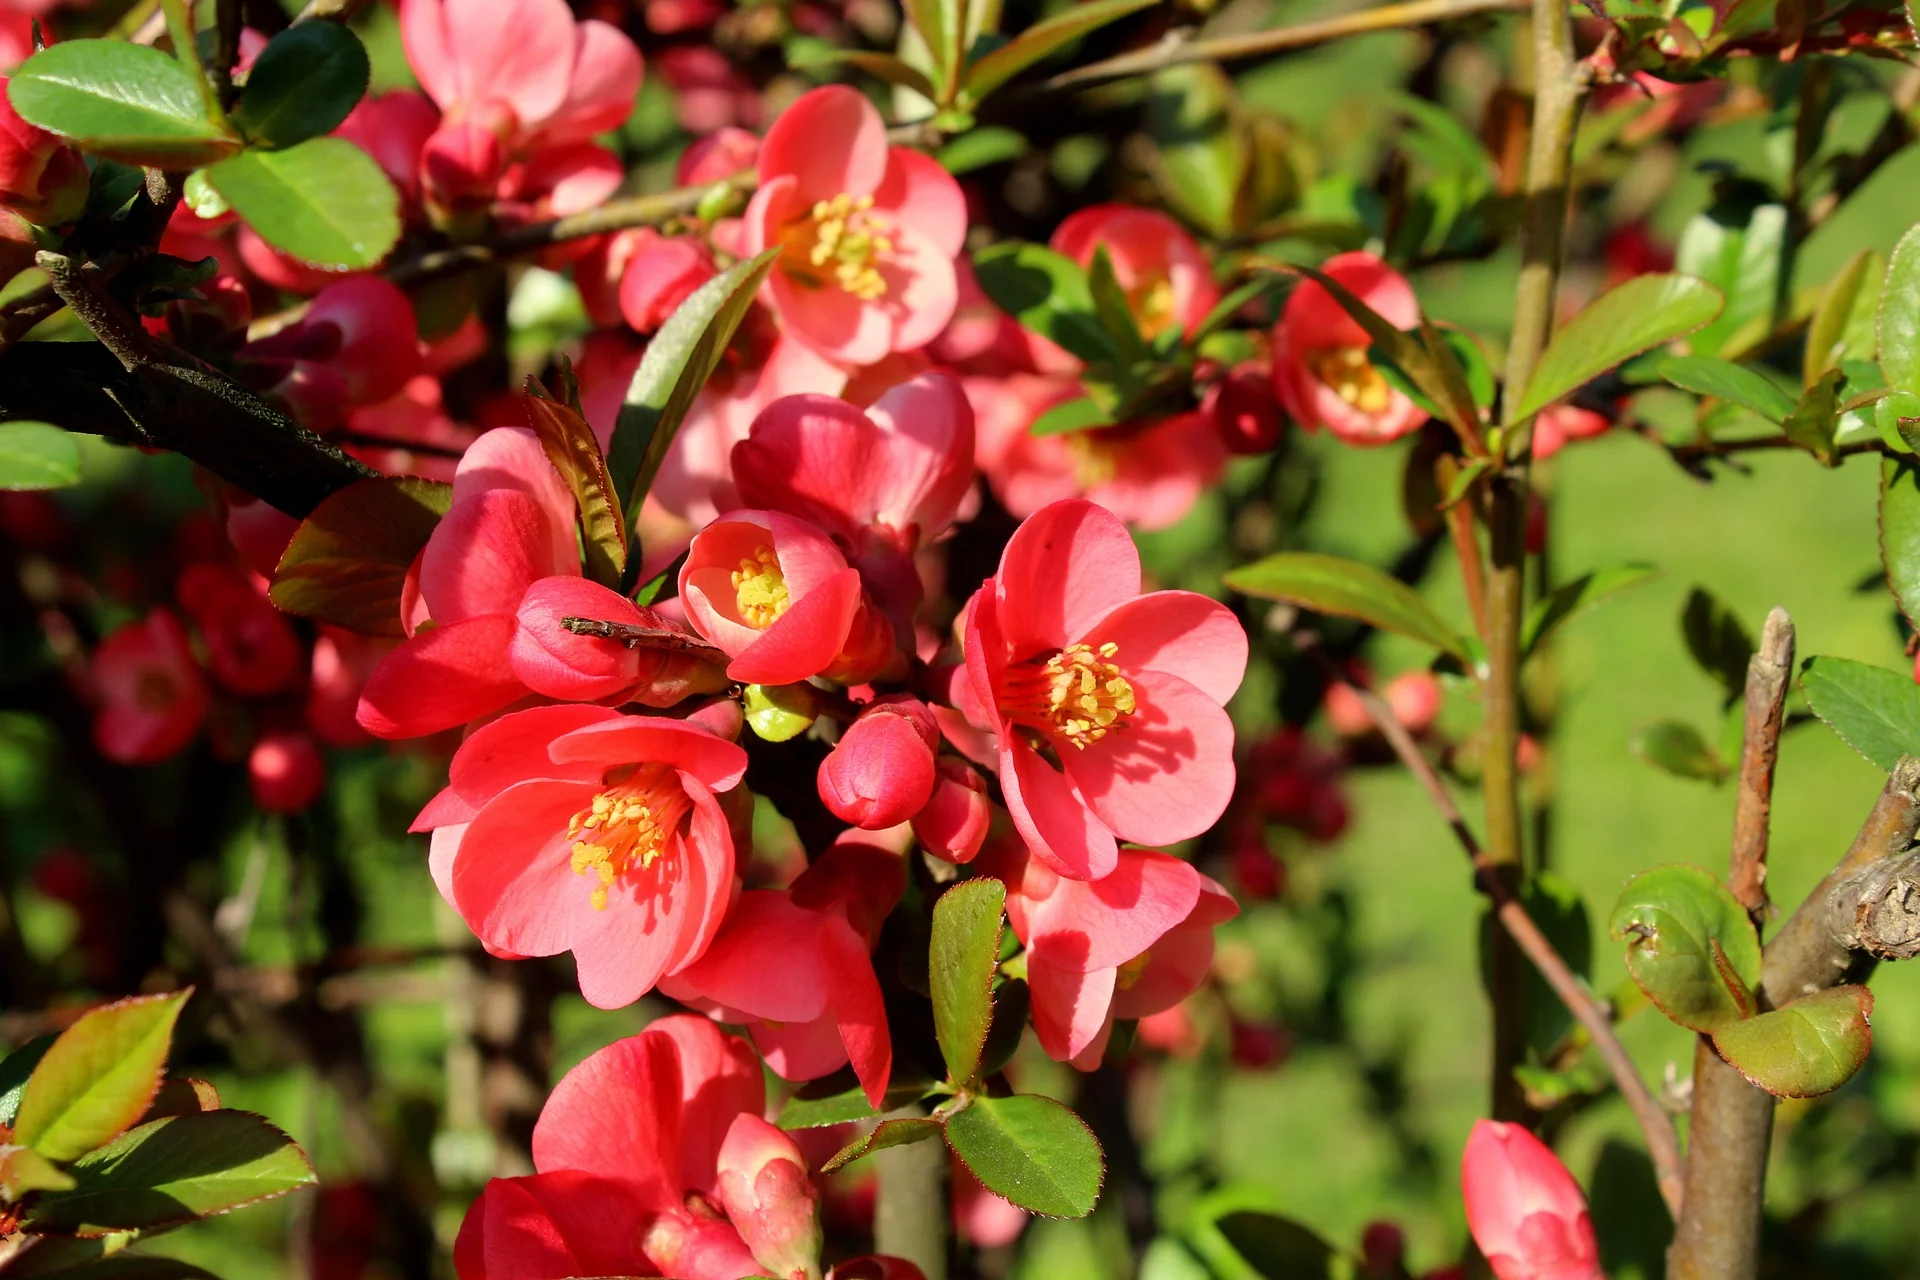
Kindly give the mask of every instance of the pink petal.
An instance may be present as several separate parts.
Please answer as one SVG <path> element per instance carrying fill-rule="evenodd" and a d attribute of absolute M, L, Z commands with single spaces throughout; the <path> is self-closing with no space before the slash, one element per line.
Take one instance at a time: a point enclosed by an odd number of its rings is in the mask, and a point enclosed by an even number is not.
<path fill-rule="evenodd" d="M 409 66 L 428 96 L 443 107 L 462 98 L 463 78 L 450 48 L 442 0 L 400 0 L 400 22 L 403 45 Z"/>
<path fill-rule="evenodd" d="M 454 1262 L 461 1280 L 564 1280 L 576 1276 L 626 1273 L 644 1265 L 631 1224 L 650 1211 L 631 1182 L 566 1169 L 527 1177 L 491 1179 L 464 1219 L 454 1250 Z"/>
<path fill-rule="evenodd" d="M 999 622 L 1014 660 L 1065 647 L 1083 636 L 1099 618 L 1140 593 L 1139 556 L 1123 525 L 1107 510 L 1083 499 L 1055 502 L 1033 514 L 1014 532 L 1004 551 L 996 579 Z"/>
<path fill-rule="evenodd" d="M 608 708 L 588 706 L 549 706 L 528 709 L 493 720 L 473 732 L 461 745 L 450 764 L 448 786 L 424 811 L 409 830 L 424 831 L 445 824 L 429 820 L 428 815 L 441 807 L 458 814 L 455 802 L 469 810 L 459 821 L 470 821 L 473 814 L 499 793 L 520 782 L 543 778 L 598 784 L 602 770 L 599 763 L 556 765 L 548 751 L 555 738 L 583 726 L 618 717 L 619 713 Z"/>
<path fill-rule="evenodd" d="M 587 1057 L 562 1078 L 548 1097 L 533 1131 L 531 1152 L 538 1171 L 577 1170 L 637 1184 L 645 1201 L 657 1210 L 681 1202 L 679 1143 L 683 1084 L 680 1058 L 672 1037 L 644 1034 L 621 1039 Z"/>
<path fill-rule="evenodd" d="M 528 957 L 552 955 L 569 949 L 572 920 L 583 910 L 590 910 L 588 878 L 573 874 L 567 823 L 590 802 L 595 788 L 579 782 L 536 780 L 510 787 L 484 808 L 467 829 L 452 871 L 453 901 L 477 937 L 488 943 Z"/>
<path fill-rule="evenodd" d="M 879 1110 L 889 1082 L 893 1053 L 884 1001 L 865 943 L 843 918 L 827 916 L 819 930 L 822 964 L 834 976 L 830 1003 L 847 1053 L 870 1104 Z"/>
<path fill-rule="evenodd" d="M 831 85 L 809 91 L 777 118 L 761 145 L 758 168 L 762 177 L 795 176 L 797 202 L 806 207 L 843 193 L 856 197 L 875 193 L 885 176 L 889 151 L 883 119 L 864 95 L 847 86 Z"/>
<path fill-rule="evenodd" d="M 803 280 L 778 266 L 768 277 L 769 298 L 792 335 L 836 363 L 851 367 L 875 363 L 894 350 L 893 325 L 883 301 L 866 302 L 834 283 L 822 285 Z"/>
<path fill-rule="evenodd" d="M 1114 835 L 1077 796 L 1068 780 L 1043 760 L 1032 748 L 1003 736 L 999 774 L 1007 806 L 1015 826 L 1034 854 L 1064 877 L 1094 881 L 1111 873 L 1117 865 L 1118 851 Z"/>
<path fill-rule="evenodd" d="M 925 373 L 889 389 L 869 408 L 867 416 L 882 434 L 884 474 L 870 481 L 875 494 L 873 518 L 900 531 L 918 530 L 918 543 L 924 546 L 949 526 L 973 484 L 975 443 L 974 414 L 959 381 L 943 373 Z"/>
<path fill-rule="evenodd" d="M 1201 834 L 1221 816 L 1232 794 L 1235 779 L 1232 722 L 1216 701 L 1186 681 L 1160 672 L 1129 673 L 1137 708 L 1123 728 L 1079 750 L 1063 753 L 1063 765 L 1075 788 L 1095 814 L 1122 839 L 1145 845 L 1165 845 Z"/>
<path fill-rule="evenodd" d="M 522 492 L 510 489 L 484 490 L 454 505 L 430 537 L 421 562 L 420 591 L 435 622 L 445 625 L 481 615 L 516 613 L 527 588 L 536 580 L 571 570 L 557 557 L 552 529 L 535 502 Z"/>
<path fill-rule="evenodd" d="M 1224 705 L 1238 688 L 1246 665 L 1248 646 L 1245 630 L 1229 608 L 1207 597 L 1187 591 L 1162 591 L 1145 594 L 1122 604 L 1093 626 L 1083 641 L 1097 649 L 1109 642 L 1118 645 L 1117 661 L 1124 670 L 1153 670 L 1176 676 L 1195 686 L 1216 703 Z"/>
<path fill-rule="evenodd" d="M 888 289 L 882 300 L 893 328 L 886 349 L 897 352 L 915 351 L 933 341 L 946 329 L 956 311 L 959 297 L 958 277 L 951 253 L 944 252 L 933 240 L 911 225 L 901 225 L 890 234 L 894 244 L 893 252 L 876 263 Z"/>
<path fill-rule="evenodd" d="M 454 905 L 452 882 L 453 867 L 467 824 L 472 820 L 470 815 L 465 821 L 435 826 L 430 837 L 428 865 L 430 876 L 442 897 L 450 907 Z"/>
<path fill-rule="evenodd" d="M 666 974 L 675 974 L 702 957 L 717 935 L 731 903 L 736 883 L 736 854 L 731 828 L 713 795 L 696 776 L 679 773 L 681 785 L 695 805 L 679 845 L 687 876 L 688 910 L 677 945 L 668 958 Z"/>
<path fill-rule="evenodd" d="M 816 937 L 822 920 L 830 918 L 795 906 L 785 894 L 772 891 L 748 891 L 735 903 L 721 932 L 699 961 L 682 971 L 678 981 L 699 991 L 702 996 L 759 1018 L 783 1022 L 808 1022 L 822 1016 L 829 1008 L 831 978 L 823 968 Z"/>
<path fill-rule="evenodd" d="M 664 855 L 650 867 L 634 867 L 609 886 L 605 909 L 591 907 L 589 876 L 574 876 L 574 885 L 550 885 L 549 894 L 561 896 L 570 910 L 568 948 L 574 954 L 582 996 L 597 1009 L 623 1009 L 652 990 L 681 950 L 684 931 L 704 918 L 710 906 L 704 893 L 695 893 L 697 873 L 681 836 L 670 837 Z"/>
<path fill-rule="evenodd" d="M 530 152 L 510 180 L 513 198 L 538 205 L 538 211 L 552 217 L 564 217 L 597 207 L 612 195 L 626 175 L 619 156 L 592 142 L 543 143 Z"/>
<path fill-rule="evenodd" d="M 531 124 L 551 116 L 565 99 L 574 53 L 574 19 L 564 0 L 516 0 L 504 5 L 498 0 L 445 0 L 445 17 L 451 51 L 459 79 L 459 99 L 466 104 L 497 100 L 509 105 L 520 123 Z M 454 104 L 442 102 L 443 110 Z"/>
<path fill-rule="evenodd" d="M 603 718 L 552 739 L 550 753 L 556 765 L 593 764 L 602 769 L 630 763 L 659 762 L 693 775 L 715 790 L 727 790 L 738 784 L 748 761 L 743 749 L 703 728 L 679 719 L 652 715 L 617 715 Z"/>
<path fill-rule="evenodd" d="M 596 19 L 588 19 L 577 23 L 575 53 L 565 101 L 557 112 L 540 124 L 542 139 L 548 142 L 584 141 L 619 128 L 630 115 L 643 79 L 643 65 L 640 51 L 629 37 L 614 26 Z"/>
<path fill-rule="evenodd" d="M 873 522 L 887 477 L 878 471 L 879 430 L 858 408 L 836 397 L 811 394 L 784 397 L 773 402 L 755 418 L 748 438 L 732 447 L 733 479 L 743 502 L 756 507 L 776 507 L 803 517 L 827 530 L 849 537 Z"/>
<path fill-rule="evenodd" d="M 849 1064 L 848 1051 L 833 1016 L 828 1014 L 808 1022 L 792 1023 L 757 1020 L 747 1028 L 755 1047 L 765 1059 L 766 1063 L 781 1079 L 796 1082 L 819 1079 Z"/>
<path fill-rule="evenodd" d="M 965 198 L 958 181 L 935 159 L 926 154 L 902 147 L 889 148 L 885 177 L 874 194 L 875 208 L 890 214 L 925 237 L 947 259 L 957 258 L 963 248 L 968 222 Z"/>
<path fill-rule="evenodd" d="M 1029 956 L 1028 977 L 1034 1029 L 1046 1054 L 1057 1061 L 1072 1061 L 1094 1042 L 1108 1026 L 1117 971 L 1109 968 L 1085 973 L 1057 967 L 1039 958 Z"/>
<path fill-rule="evenodd" d="M 650 1022 L 642 1036 L 671 1040 L 679 1057 L 681 1090 L 680 1187 L 715 1194 L 717 1157 L 733 1117 L 742 1112 L 760 1115 L 765 1111 L 764 1078 L 750 1047 L 738 1037 L 724 1033 L 707 1018 L 678 1013 Z"/>
<path fill-rule="evenodd" d="M 1122 849 L 1113 873 L 1089 883 L 1062 879 L 1050 894 L 1030 907 L 1027 926 L 1030 954 L 1043 957 L 1053 966 L 1084 972 L 1120 966 L 1154 946 L 1166 934 L 1188 918 L 1200 896 L 1202 876 L 1187 862 L 1156 851 Z"/>
<path fill-rule="evenodd" d="M 1212 927 L 1189 924 L 1172 930 L 1152 947 L 1147 963 L 1131 984 L 1115 992 L 1114 1016 L 1126 1019 L 1139 1019 L 1173 1008 L 1203 986 L 1211 971 L 1215 943 Z"/>
<path fill-rule="evenodd" d="M 563 618 L 576 617 L 631 624 L 643 622 L 642 615 L 625 596 L 577 575 L 539 579 L 529 587 L 518 609 L 516 632 L 508 653 L 515 675 L 537 694 L 558 699 L 587 701 L 610 698 L 632 688 L 640 676 L 642 653 L 615 640 L 575 634 L 561 625 Z"/>
<path fill-rule="evenodd" d="M 1330 257 L 1320 268 L 1323 273 L 1351 291 L 1396 328 L 1407 329 L 1419 324 L 1419 304 L 1407 280 L 1373 255 L 1356 251 Z M 1315 281 L 1305 279 L 1289 296 L 1279 324 L 1299 350 L 1322 350 L 1334 347 L 1368 347 L 1372 341 L 1363 328 L 1346 313 L 1329 292 Z"/>
<path fill-rule="evenodd" d="M 729 678 L 747 683 L 785 684 L 815 676 L 831 664 L 845 642 L 860 602 L 861 584 L 858 570 L 846 568 L 791 604 L 764 634 L 733 659 L 726 670 Z"/>
<path fill-rule="evenodd" d="M 475 617 L 420 632 L 391 651 L 371 673 L 361 694 L 357 720 L 373 735 L 391 739 L 422 736 L 458 726 L 505 707 L 527 693 L 504 658 L 516 624 L 511 613 Z"/>

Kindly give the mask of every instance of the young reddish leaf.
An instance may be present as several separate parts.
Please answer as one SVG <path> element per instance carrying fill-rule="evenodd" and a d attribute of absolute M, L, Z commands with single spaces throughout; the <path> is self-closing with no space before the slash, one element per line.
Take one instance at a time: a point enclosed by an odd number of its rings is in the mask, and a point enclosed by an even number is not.
<path fill-rule="evenodd" d="M 1717 1051 L 1754 1085 L 1776 1096 L 1802 1098 L 1828 1093 L 1846 1082 L 1864 1063 L 1871 1047 L 1872 992 L 1865 986 L 1845 985 L 1797 999 L 1780 1008 L 1721 1028 L 1712 1035 Z"/>
<path fill-rule="evenodd" d="M 281 609 L 367 635 L 402 637 L 400 602 L 403 583 L 415 559 L 451 502 L 451 486 L 407 477 L 359 480 L 327 498 L 299 525 L 276 570 L 269 598 Z"/>
<path fill-rule="evenodd" d="M 1610 934 L 1616 940 L 1628 940 L 1626 963 L 1636 983 L 1669 1018 L 1692 1031 L 1709 1032 L 1747 1017 L 1753 1011 L 1751 990 L 1760 977 L 1761 951 L 1757 933 L 1745 910 L 1716 878 L 1696 867 L 1677 865 L 1656 868 L 1633 878 L 1624 889 L 1611 917 Z"/>
<path fill-rule="evenodd" d="M 34 1229 L 87 1236 L 172 1226 L 280 1196 L 316 1181 L 308 1160 L 291 1138 L 262 1118 L 242 1111 L 224 1111 L 168 1117 L 138 1127 L 72 1163 L 73 1189 L 44 1195 L 34 1203 L 26 1221 Z"/>
<path fill-rule="evenodd" d="M 1081 1119 L 1061 1103 L 1035 1094 L 1000 1098 L 979 1096 L 947 1118 L 945 1133 L 948 1144 L 986 1188 L 1023 1208 L 1047 1217 L 1080 1218 L 1090 1214 L 1097 1203 L 1104 1180 L 1104 1155 L 1097 1140 Z"/>
<path fill-rule="evenodd" d="M 944 893 L 935 905 L 932 922 L 929 975 L 936 1035 L 953 1083 L 964 1086 L 974 1078 L 993 1017 L 992 984 L 1002 932 L 1005 888 L 997 879 L 981 878 L 960 883 Z"/>
<path fill-rule="evenodd" d="M 1373 626 L 1425 642 L 1470 664 L 1472 659 L 1465 641 L 1410 587 L 1387 574 L 1363 563 L 1315 553 L 1282 552 L 1227 573 L 1223 580 L 1228 587 L 1244 594 L 1296 604 L 1320 612 L 1356 618 Z"/>
<path fill-rule="evenodd" d="M 92 1010 L 63 1032 L 43 1057 L 26 1084 L 14 1125 L 13 1141 L 55 1161 L 73 1161 L 121 1134 L 147 1110 L 160 1086 L 173 1028 L 190 990 L 170 994 L 127 999 Z"/>
<path fill-rule="evenodd" d="M 910 1117 L 885 1120 L 869 1132 L 855 1138 L 827 1160 L 820 1168 L 821 1174 L 830 1174 L 857 1160 L 881 1150 L 925 1140 L 937 1136 L 944 1128 L 938 1120 Z"/>
<path fill-rule="evenodd" d="M 581 515 L 587 577 L 618 590 L 627 560 L 627 528 L 612 479 L 594 433 L 579 413 L 564 404 L 537 396 L 529 398 L 531 424 L 553 465 L 568 482 Z"/>

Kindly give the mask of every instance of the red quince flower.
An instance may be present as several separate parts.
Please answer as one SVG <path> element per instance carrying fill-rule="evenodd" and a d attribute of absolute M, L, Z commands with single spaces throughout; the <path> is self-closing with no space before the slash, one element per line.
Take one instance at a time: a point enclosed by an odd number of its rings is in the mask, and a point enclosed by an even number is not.
<path fill-rule="evenodd" d="M 103 756 L 123 764 L 157 764 L 173 756 L 191 741 L 205 717 L 210 702 L 206 681 L 194 656 L 185 629 L 171 611 L 157 607 L 142 621 L 125 624 L 107 636 L 93 654 L 86 674 L 98 704 L 94 721 L 94 741 Z"/>
<path fill-rule="evenodd" d="M 874 363 L 892 352 L 915 350 L 936 338 L 951 319 L 958 295 L 954 264 L 967 229 L 965 202 L 958 183 L 930 156 L 888 145 L 883 119 L 864 95 L 846 86 L 832 85 L 809 91 L 777 119 L 761 146 L 758 160 L 759 186 L 744 216 L 748 254 L 779 245 L 784 251 L 768 280 L 766 297 L 793 334 L 848 367 Z"/>
<path fill-rule="evenodd" d="M 1116 867 L 1118 840 L 1165 845 L 1200 834 L 1223 813 L 1234 789 L 1233 727 L 1222 706 L 1239 685 L 1248 655 L 1245 633 L 1226 606 L 1193 592 L 1165 591 L 1142 595 L 1139 552 L 1114 514 L 1089 501 L 1054 502 L 1024 522 L 1007 543 L 997 574 L 983 585 L 968 605 L 964 630 L 968 680 L 954 682 L 972 724 L 996 731 L 999 777 L 1014 824 L 1033 851 L 1059 873 L 1079 879 L 1100 879 Z"/>
<path fill-rule="evenodd" d="M 378 403 L 397 394 L 422 367 L 423 356 L 412 302 L 397 286 L 377 276 L 356 276 L 321 289 L 299 321 L 242 347 L 237 357 L 267 394 L 283 402 L 308 428 L 323 431 L 339 426 L 351 408 Z"/>
<path fill-rule="evenodd" d="M 79 149 L 66 139 L 27 122 L 13 108 L 7 96 L 8 77 L 0 75 L 0 204 L 29 222 L 45 226 L 56 226 L 77 220 L 84 210 L 91 174 Z"/>
<path fill-rule="evenodd" d="M 206 645 L 209 669 L 223 687 L 244 697 L 265 697 L 281 691 L 296 677 L 307 656 L 285 615 L 275 608 L 254 580 L 235 567 L 202 562 L 184 568 L 176 585 L 176 597 L 196 625 Z"/>
<path fill-rule="evenodd" d="M 1189 332 L 1213 309 L 1221 297 L 1204 250 L 1176 219 L 1160 211 L 1119 204 L 1105 204 L 1078 210 L 1060 224 L 1051 239 L 1051 247 L 1085 267 L 1092 262 L 1096 249 L 1106 247 L 1116 277 L 1145 336 L 1152 338 L 1173 326 Z"/>
<path fill-rule="evenodd" d="M 695 723 L 589 706 L 554 706 L 523 710 L 497 719 L 473 733 L 453 756 L 448 786 L 418 815 L 412 830 L 435 832 L 433 859 L 436 882 L 482 943 L 501 952 L 528 957 L 573 952 L 583 996 L 599 1008 L 622 1008 L 701 957 L 718 929 L 734 883 L 734 840 L 715 795 L 737 786 L 747 764 L 744 750 Z"/>
<path fill-rule="evenodd" d="M 1280 401 L 1296 422 L 1310 430 L 1325 428 L 1345 442 L 1358 445 L 1381 445 L 1417 429 L 1427 414 L 1387 381 L 1366 358 L 1372 339 L 1320 284 L 1305 279 L 1289 297 L 1273 336 L 1273 381 Z M 1413 328 L 1420 320 L 1419 304 L 1407 280 L 1374 256 L 1358 251 L 1336 255 L 1321 266 L 1323 273 L 1352 292 L 1396 328 Z"/>
<path fill-rule="evenodd" d="M 1499 1280 L 1605 1280 L 1585 1195 L 1555 1154 L 1522 1126 L 1483 1120 L 1476 1122 L 1462 1156 L 1462 1190 L 1470 1233 Z"/>
<path fill-rule="evenodd" d="M 1570 443 L 1598 437 L 1613 426 L 1613 422 L 1604 414 L 1574 405 L 1561 403 L 1550 406 L 1540 412 L 1534 420 L 1532 452 L 1535 459 L 1550 458 Z"/>

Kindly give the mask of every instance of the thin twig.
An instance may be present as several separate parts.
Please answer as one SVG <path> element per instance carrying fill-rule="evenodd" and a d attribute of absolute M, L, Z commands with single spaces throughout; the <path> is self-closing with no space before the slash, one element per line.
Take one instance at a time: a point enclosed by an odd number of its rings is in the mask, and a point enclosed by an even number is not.
<path fill-rule="evenodd" d="M 1767 616 L 1760 645 L 1750 660 L 1745 691 L 1745 722 L 1729 879 L 1729 889 L 1757 923 L 1765 917 L 1768 903 L 1765 881 L 1770 828 L 1771 797 L 1795 649 L 1795 630 L 1784 609 L 1775 608 Z"/>

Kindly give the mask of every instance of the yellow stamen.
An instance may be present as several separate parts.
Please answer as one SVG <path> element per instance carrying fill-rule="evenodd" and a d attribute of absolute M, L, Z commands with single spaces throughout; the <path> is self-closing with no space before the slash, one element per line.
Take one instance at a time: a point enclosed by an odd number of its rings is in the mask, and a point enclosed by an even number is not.
<path fill-rule="evenodd" d="M 630 872 L 649 869 L 666 852 L 667 844 L 692 806 L 668 765 L 647 764 L 609 774 L 605 786 L 569 823 L 568 838 L 572 840 L 571 863 L 573 874 L 594 877 L 590 900 L 597 911 L 607 908 L 611 886 Z"/>
<path fill-rule="evenodd" d="M 872 212 L 872 196 L 853 197 L 844 193 L 816 202 L 807 216 L 791 224 L 787 234 L 789 266 L 828 270 L 834 283 L 864 301 L 874 301 L 888 293 L 888 285 L 875 264 L 894 251 L 891 221 Z"/>
<path fill-rule="evenodd" d="M 1121 990 L 1130 990 L 1137 982 L 1149 965 L 1151 954 L 1150 950 L 1142 953 L 1119 966 L 1116 975 L 1116 989 Z"/>
<path fill-rule="evenodd" d="M 1174 303 L 1172 282 L 1166 275 L 1159 275 L 1141 283 L 1129 292 L 1129 304 L 1145 336 L 1149 338 L 1156 337 L 1172 323 Z"/>
<path fill-rule="evenodd" d="M 771 547 L 763 545 L 756 548 L 751 558 L 743 558 L 731 576 L 731 582 L 736 592 L 737 609 L 742 619 L 757 630 L 766 630 L 783 614 L 790 604 L 789 592 L 783 571 Z"/>
<path fill-rule="evenodd" d="M 1382 375 L 1368 362 L 1366 349 L 1361 347 L 1342 347 L 1324 350 L 1309 356 L 1307 362 L 1315 376 L 1339 395 L 1342 400 L 1368 414 L 1384 413 L 1391 401 L 1391 389 Z"/>
<path fill-rule="evenodd" d="M 1096 650 L 1085 643 L 1075 643 L 1043 660 L 1035 659 L 1009 669 L 1000 706 L 1014 722 L 1035 730 L 1055 742 L 1082 749 L 1124 726 L 1136 708 L 1135 690 L 1112 659 L 1117 655 L 1118 646 L 1108 641 Z"/>

